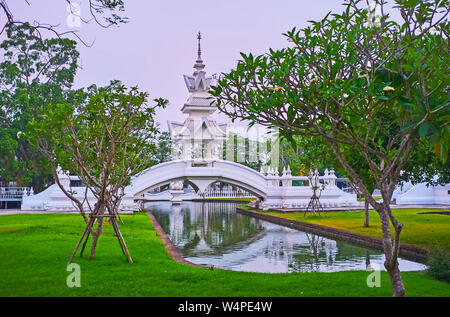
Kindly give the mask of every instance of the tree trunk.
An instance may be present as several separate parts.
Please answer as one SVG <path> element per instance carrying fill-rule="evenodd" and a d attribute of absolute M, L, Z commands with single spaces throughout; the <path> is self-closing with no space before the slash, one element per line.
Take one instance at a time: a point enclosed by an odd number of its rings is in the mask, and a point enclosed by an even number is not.
<path fill-rule="evenodd" d="M 93 235 L 91 251 L 90 257 L 92 260 L 95 256 L 98 239 L 102 230 L 102 228 L 103 218 L 99 218 L 97 219 L 98 223 L 97 231 L 94 237 L 94 235 Z"/>
<path fill-rule="evenodd" d="M 365 201 L 365 208 L 364 223 L 364 227 L 369 227 L 369 202 L 366 198 Z"/>
<path fill-rule="evenodd" d="M 91 251 L 90 257 L 92 260 L 95 256 L 98 239 L 99 237 L 102 233 L 103 217 L 100 217 L 104 214 L 105 208 L 104 204 L 99 202 L 99 205 L 97 211 L 93 216 L 101 216 L 96 219 L 98 224 L 97 231 L 95 235 L 93 235 Z"/>
<path fill-rule="evenodd" d="M 395 262 L 393 266 L 388 269 L 387 264 L 385 261 L 385 266 L 388 272 L 391 283 L 392 292 L 394 297 L 405 297 L 406 295 L 405 290 L 398 265 L 398 261 L 396 259 Z"/>
<path fill-rule="evenodd" d="M 370 264 L 370 254 L 369 250 L 366 250 L 365 261 L 366 265 L 366 269 Z"/>
<path fill-rule="evenodd" d="M 400 233 L 402 229 L 402 224 L 397 222 L 393 223 L 395 231 L 395 237 L 393 242 L 392 240 L 390 230 L 390 222 L 389 220 L 390 208 L 388 204 L 383 203 L 377 205 L 377 210 L 379 213 L 381 221 L 382 233 L 382 240 L 385 257 L 384 265 L 387 271 L 390 278 L 392 291 L 394 297 L 402 297 L 406 296 L 405 290 L 398 265 L 398 255 L 400 243 Z"/>

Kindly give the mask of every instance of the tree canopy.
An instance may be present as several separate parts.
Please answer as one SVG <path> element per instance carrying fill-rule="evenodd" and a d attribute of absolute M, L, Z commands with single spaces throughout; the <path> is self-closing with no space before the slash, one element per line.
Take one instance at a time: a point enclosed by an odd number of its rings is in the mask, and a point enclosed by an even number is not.
<path fill-rule="evenodd" d="M 43 154 L 56 182 L 67 197 L 73 201 L 88 224 L 73 254 L 73 258 L 82 239 L 85 238 L 85 245 L 91 233 L 93 239 L 90 258 L 94 257 L 97 241 L 100 234 L 104 215 L 112 216 L 113 225 L 123 251 L 131 263 L 131 259 L 115 219 L 124 195 L 124 187 L 130 184 L 131 177 L 148 166 L 149 157 L 155 154 L 156 147 L 153 141 L 159 131 L 153 117 L 156 109 L 167 104 L 167 100 L 156 99 L 154 106 L 147 103 L 148 93 L 139 91 L 137 87 L 127 88 L 118 81 L 112 81 L 109 86 L 99 88 L 94 85 L 84 91 L 80 91 L 77 104 L 66 102 L 46 105 L 44 112 L 31 122 L 25 137 Z M 84 196 L 78 196 L 62 185 L 59 179 L 59 168 L 77 175 L 87 188 Z M 91 204 L 87 198 L 88 190 L 93 194 L 96 200 L 95 204 Z M 98 219 L 97 233 L 92 227 Z M 90 219 L 85 216 L 88 211 Z"/>
<path fill-rule="evenodd" d="M 289 47 L 258 56 L 243 54 L 235 69 L 222 75 L 212 92 L 220 109 L 233 119 L 239 118 L 263 125 L 279 127 L 287 139 L 291 139 L 293 135 L 304 135 L 322 138 L 334 152 L 341 166 L 380 216 L 383 230 L 383 245 L 386 257 L 385 266 L 390 276 L 394 295 L 403 296 L 405 292 L 398 268 L 398 253 L 402 224 L 396 219 L 389 206 L 393 192 L 403 170 L 407 165 L 420 140 L 425 140 L 432 144 L 441 162 L 446 162 L 450 147 L 449 66 L 449 22 L 447 18 L 450 9 L 448 0 L 421 1 L 413 0 L 396 0 L 394 7 L 401 17 L 401 21 L 396 21 L 387 13 L 386 1 L 376 1 L 381 13 L 377 22 L 373 21 L 374 9 L 365 7 L 365 1 L 349 0 L 343 13 L 330 13 L 320 21 L 310 21 L 310 25 L 300 30 L 294 29 L 285 33 Z M 353 151 L 358 151 L 371 174 L 371 178 L 365 178 L 352 158 Z M 374 182 L 384 198 L 379 202 L 374 200 L 368 188 Z M 395 233 L 392 239 L 389 223 L 393 226 Z"/>
<path fill-rule="evenodd" d="M 31 184 L 37 192 L 43 189 L 51 179 L 49 170 L 40 164 L 43 157 L 41 153 L 30 148 L 28 140 L 19 136 L 26 131 L 27 124 L 43 112 L 46 105 L 50 103 L 55 104 L 76 99 L 78 94 L 71 90 L 78 65 L 79 54 L 76 48 L 76 44 L 73 40 L 56 38 L 48 39 L 41 39 L 32 28 L 26 23 L 18 26 L 12 25 L 7 30 L 8 37 L 0 46 L 4 53 L 4 60 L 0 65 L 0 176 L 9 181 L 15 181 L 19 184 Z"/>
<path fill-rule="evenodd" d="M 75 17 L 84 23 L 88 23 L 93 20 L 100 26 L 104 28 L 117 25 L 128 22 L 128 18 L 123 15 L 125 5 L 123 0 L 86 0 L 85 3 L 89 9 L 90 19 L 85 19 L 81 18 L 80 14 L 77 10 L 81 3 L 70 0 L 61 0 L 62 3 L 66 3 L 73 17 Z M 0 25 L 0 35 L 7 29 L 10 27 L 26 25 L 31 28 L 35 34 L 41 38 L 43 38 L 41 31 L 46 31 L 60 39 L 71 35 L 82 43 L 86 45 L 86 44 L 75 30 L 61 30 L 60 26 L 57 22 L 52 24 L 39 22 L 39 17 L 35 17 L 32 24 L 30 21 L 23 21 L 16 17 L 16 13 L 7 5 L 12 1 L 4 0 L 0 0 L 0 11 L 6 18 L 6 22 L 2 25 Z M 39 5 L 38 1 L 28 0 L 22 0 L 31 7 L 34 5 Z"/>

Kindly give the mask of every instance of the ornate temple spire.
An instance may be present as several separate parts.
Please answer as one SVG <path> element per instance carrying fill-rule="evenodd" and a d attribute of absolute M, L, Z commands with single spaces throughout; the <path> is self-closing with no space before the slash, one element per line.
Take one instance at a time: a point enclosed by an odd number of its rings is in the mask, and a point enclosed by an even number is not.
<path fill-rule="evenodd" d="M 199 31 L 197 35 L 198 43 L 198 55 L 195 65 L 194 63 L 194 68 L 197 70 L 192 74 L 195 76 L 197 76 L 199 72 L 203 70 L 205 67 L 205 66 L 201 57 L 201 39 L 202 39 L 200 31 Z"/>
<path fill-rule="evenodd" d="M 201 42 L 200 44 L 201 38 L 201 34 L 199 30 L 197 37 L 198 41 L 198 60 L 201 60 Z"/>
<path fill-rule="evenodd" d="M 212 79 L 211 77 L 206 77 L 206 74 L 204 70 L 205 66 L 202 59 L 201 54 L 202 53 L 201 48 L 201 42 L 202 36 L 199 30 L 197 35 L 198 45 L 197 55 L 197 59 L 193 67 L 195 70 L 192 76 L 188 75 L 184 75 L 184 79 L 189 92 L 194 93 L 194 92 L 199 93 L 205 93 L 209 90 Z M 206 104 L 206 102 L 210 103 L 210 100 L 202 102 Z"/>

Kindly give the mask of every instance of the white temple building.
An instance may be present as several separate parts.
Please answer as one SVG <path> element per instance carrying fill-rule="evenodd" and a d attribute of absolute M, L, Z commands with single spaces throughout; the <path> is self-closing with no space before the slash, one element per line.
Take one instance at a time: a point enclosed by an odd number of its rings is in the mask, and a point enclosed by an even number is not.
<path fill-rule="evenodd" d="M 414 184 L 407 182 L 399 186 L 397 186 L 393 193 L 392 200 L 398 205 L 450 205 L 450 183 L 445 185 L 432 186 L 425 183 Z"/>
<path fill-rule="evenodd" d="M 146 200 L 152 196 L 149 192 L 169 184 L 169 190 L 158 194 L 153 200 L 169 200 L 176 204 L 184 200 L 221 195 L 228 197 L 246 197 L 250 195 L 258 198 L 258 206 L 263 209 L 280 208 L 306 208 L 314 192 L 308 176 L 293 176 L 288 165 L 280 174 L 277 168 L 266 167 L 258 171 L 238 163 L 220 159 L 221 147 L 227 135 L 227 124 L 218 123 L 213 116 L 217 109 L 208 92 L 213 79 L 205 75 L 205 65 L 202 60 L 200 43 L 201 37 L 199 32 L 198 37 L 198 53 L 193 75 L 184 75 L 184 79 L 189 95 L 181 110 L 187 117 L 183 123 L 169 121 L 168 126 L 174 143 L 180 150 L 174 160 L 153 166 L 132 177 L 131 184 L 124 189 L 124 195 L 120 208 L 121 212 L 138 208 L 135 201 Z M 30 195 L 23 198 L 22 210 L 69 211 L 77 210 L 55 183 L 42 192 L 35 195 Z M 323 207 L 335 207 L 360 206 L 355 194 L 343 192 L 337 185 L 337 178 L 332 170 L 326 170 L 324 176 L 319 176 L 315 170 L 315 179 L 326 185 L 319 196 Z M 63 179 L 65 189 L 76 191 L 78 196 L 84 194 L 84 188 L 71 183 L 78 177 L 65 175 L 62 171 L 59 177 Z M 183 185 L 187 181 L 195 190 L 195 194 L 187 193 Z M 86 203 L 92 204 L 95 198 L 89 191 Z M 217 188 L 217 183 L 226 184 L 232 187 L 222 188 Z"/>
<path fill-rule="evenodd" d="M 215 102 L 212 101 L 211 96 L 208 92 L 212 81 L 212 77 L 207 77 L 204 70 L 205 66 L 201 57 L 201 49 L 200 45 L 201 35 L 199 31 L 198 38 L 198 56 L 194 68 L 195 70 L 193 75 L 184 75 L 184 79 L 187 89 L 190 94 L 181 111 L 189 116 L 186 119 L 183 123 L 168 121 L 168 126 L 173 142 L 180 147 L 181 153 L 179 159 L 188 160 L 194 159 L 199 160 L 203 159 L 208 160 L 219 158 L 219 149 L 225 139 L 226 135 L 227 123 L 218 124 L 212 115 L 217 109 Z"/>
<path fill-rule="evenodd" d="M 76 212 L 78 209 L 74 202 L 68 198 L 56 183 L 37 194 L 31 193 L 25 194 L 22 198 L 21 210 L 32 211 L 65 212 Z M 65 190 L 69 191 L 78 199 L 82 202 L 84 208 L 87 212 L 95 203 L 97 201 L 93 193 L 89 190 L 86 191 L 86 187 L 81 183 L 78 176 L 69 175 L 58 168 L 58 177 Z M 137 206 L 132 195 L 125 195 L 122 199 L 119 208 L 121 212 L 137 210 Z"/>

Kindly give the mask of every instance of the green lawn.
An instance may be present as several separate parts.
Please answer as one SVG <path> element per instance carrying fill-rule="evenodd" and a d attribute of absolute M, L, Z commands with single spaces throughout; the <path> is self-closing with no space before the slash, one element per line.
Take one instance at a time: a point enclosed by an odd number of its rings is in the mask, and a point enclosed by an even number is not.
<path fill-rule="evenodd" d="M 382 197 L 378 196 L 374 196 L 374 198 L 373 196 L 374 200 L 382 200 Z M 357 201 L 365 201 L 365 198 L 363 197 L 361 198 L 357 198 Z"/>
<path fill-rule="evenodd" d="M 401 235 L 401 241 L 405 243 L 418 245 L 430 250 L 435 246 L 440 245 L 450 250 L 450 215 L 426 214 L 417 214 L 420 212 L 435 212 L 441 210 L 431 209 L 397 209 L 393 211 L 395 216 L 404 226 Z M 289 219 L 317 224 L 349 231 L 365 235 L 377 237 L 381 238 L 382 234 L 379 216 L 376 211 L 370 211 L 370 228 L 363 228 L 364 218 L 364 211 L 360 211 L 334 212 L 327 213 L 327 217 L 323 216 L 304 217 L 304 212 L 294 213 L 266 212 L 266 213 Z"/>
<path fill-rule="evenodd" d="M 0 216 L 0 269 L 2 273 L 0 288 L 0 296 L 247 296 L 391 296 L 390 283 L 386 272 L 381 275 L 381 288 L 370 288 L 366 286 L 367 271 L 324 273 L 260 274 L 196 268 L 181 264 L 170 259 L 146 214 L 139 214 L 123 216 L 125 223 L 121 228 L 135 263 L 127 263 L 114 236 L 110 225 L 105 227 L 105 231 L 99 242 L 96 259 L 90 260 L 77 256 L 73 261 L 81 265 L 81 288 L 70 288 L 66 286 L 66 264 L 84 227 L 83 219 L 78 215 L 56 214 L 45 215 L 18 215 Z M 450 296 L 450 284 L 433 280 L 422 273 L 402 273 L 408 296 Z"/>

